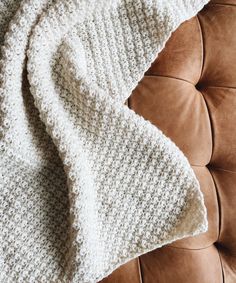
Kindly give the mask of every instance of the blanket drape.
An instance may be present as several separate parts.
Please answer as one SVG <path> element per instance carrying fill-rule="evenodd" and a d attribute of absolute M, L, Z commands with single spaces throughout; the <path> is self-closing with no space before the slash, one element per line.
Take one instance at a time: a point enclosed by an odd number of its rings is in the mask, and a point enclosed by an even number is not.
<path fill-rule="evenodd" d="M 203 0 L 114 0 L 0 0 L 0 42 L 1 46 L 0 89 L 0 283 L 69 282 L 86 283 L 97 282 L 111 273 L 114 269 L 135 257 L 178 239 L 207 231 L 207 214 L 199 183 L 187 159 L 177 146 L 156 127 L 129 109 L 124 103 L 165 44 L 173 31 L 184 21 L 194 16 L 209 1 Z"/>

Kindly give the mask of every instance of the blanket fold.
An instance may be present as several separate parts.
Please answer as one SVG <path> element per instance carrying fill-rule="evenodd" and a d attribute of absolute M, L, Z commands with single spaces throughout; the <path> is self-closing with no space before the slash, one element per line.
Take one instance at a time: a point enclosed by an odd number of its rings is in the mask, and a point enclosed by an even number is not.
<path fill-rule="evenodd" d="M 209 1 L 177 0 L 171 1 L 155 0 L 107 0 L 29 0 L 19 1 L 9 0 L 0 14 L 4 39 L 2 43 L 0 73 L 0 262 L 0 282 L 12 283 L 57 282 L 66 282 L 94 283 L 109 275 L 116 268 L 135 257 L 178 239 L 208 231 L 207 214 L 199 183 L 187 159 L 177 146 L 156 127 L 128 108 L 124 103 L 159 53 L 174 30 L 184 21 L 194 16 Z"/>

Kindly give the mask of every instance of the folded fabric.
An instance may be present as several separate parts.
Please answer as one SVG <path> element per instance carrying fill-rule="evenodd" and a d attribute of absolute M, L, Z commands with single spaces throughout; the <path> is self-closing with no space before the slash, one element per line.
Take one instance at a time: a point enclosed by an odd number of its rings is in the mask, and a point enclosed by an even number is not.
<path fill-rule="evenodd" d="M 207 230 L 207 213 L 199 183 L 187 159 L 177 146 L 156 127 L 128 108 L 124 103 L 159 53 L 174 30 L 184 21 L 194 16 L 209 1 L 203 0 L 68 0 L 5 0 L 0 2 L 0 41 L 1 45 L 0 88 L 0 282 L 9 283 L 55 283 L 65 282 L 94 283 L 109 275 L 114 269 L 135 257 L 178 239 L 199 234 Z"/>

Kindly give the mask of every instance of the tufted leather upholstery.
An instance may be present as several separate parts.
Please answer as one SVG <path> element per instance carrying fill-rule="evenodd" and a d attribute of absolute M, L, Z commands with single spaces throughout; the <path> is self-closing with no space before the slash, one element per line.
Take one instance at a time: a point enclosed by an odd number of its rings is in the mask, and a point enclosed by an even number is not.
<path fill-rule="evenodd" d="M 214 0 L 209 3 L 197 16 L 184 23 L 174 32 L 163 50 L 134 91 L 128 102 L 131 108 L 157 126 L 178 145 L 188 158 L 199 180 L 204 195 L 208 213 L 209 231 L 199 236 L 186 238 L 141 256 L 117 269 L 101 283 L 236 283 L 236 124 L 236 0 Z"/>

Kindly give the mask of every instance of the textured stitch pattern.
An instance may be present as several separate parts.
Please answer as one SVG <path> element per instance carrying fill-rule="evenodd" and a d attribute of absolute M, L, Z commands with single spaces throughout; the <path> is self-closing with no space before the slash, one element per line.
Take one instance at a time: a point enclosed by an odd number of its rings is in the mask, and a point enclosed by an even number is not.
<path fill-rule="evenodd" d="M 128 108 L 124 103 L 157 55 L 161 51 L 172 32 L 184 21 L 195 15 L 209 1 L 203 0 L 176 0 L 172 1 L 156 0 L 117 0 L 113 1 L 97 0 L 27 0 L 21 1 L 5 0 L 0 2 L 0 41 L 1 47 L 0 77 L 0 282 L 9 283 L 76 283 L 94 283 L 109 275 L 114 269 L 133 258 L 178 239 L 205 232 L 208 227 L 206 210 L 199 184 L 187 159 L 177 146 L 157 128 Z"/>

